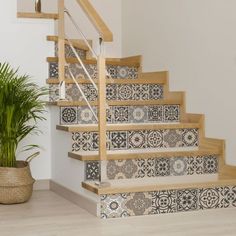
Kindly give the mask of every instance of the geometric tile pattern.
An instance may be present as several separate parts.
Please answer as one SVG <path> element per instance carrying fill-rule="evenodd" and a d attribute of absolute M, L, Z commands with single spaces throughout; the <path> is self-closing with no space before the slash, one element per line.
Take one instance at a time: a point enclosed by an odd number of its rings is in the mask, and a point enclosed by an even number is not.
<path fill-rule="evenodd" d="M 107 132 L 107 138 L 108 136 L 111 144 L 108 148 L 110 150 L 123 150 L 153 148 L 163 148 L 186 147 L 194 147 L 198 146 L 198 129 L 175 129 L 171 130 L 167 129 L 168 130 L 151 130 L 123 131 L 111 131 Z M 98 132 L 77 132 L 72 134 L 72 150 L 75 151 L 98 151 Z M 191 143 L 186 144 L 184 137 L 185 133 L 190 133 L 192 138 Z M 213 164 L 211 160 L 203 163 L 203 168 L 207 168 L 207 166 Z"/>
<path fill-rule="evenodd" d="M 106 67 L 108 71 L 113 79 L 137 79 L 138 77 L 138 67 L 130 66 L 123 66 L 107 65 Z M 88 78 L 84 71 L 82 67 L 79 63 L 71 63 L 73 64 L 68 64 L 68 65 L 72 72 L 76 79 L 77 78 Z M 58 63 L 56 62 L 50 62 L 49 65 L 49 74 L 51 78 L 58 78 Z M 85 66 L 90 75 L 92 79 L 96 79 L 97 77 L 97 65 L 95 64 L 85 64 Z M 158 88 L 157 91 L 154 86 L 151 91 L 153 96 L 156 96 L 158 92 Z M 70 78 L 70 74 L 69 74 L 68 70 L 65 70 L 65 78 Z M 81 50 L 80 53 L 81 55 Z"/>
<path fill-rule="evenodd" d="M 193 175 L 214 174 L 218 173 L 218 156 L 209 155 L 209 156 L 182 157 L 171 157 L 153 158 L 149 158 L 145 159 L 145 158 L 125 160 L 111 160 L 107 161 L 106 172 L 108 180 L 120 179 L 143 178 L 147 178 L 167 176 L 182 176 Z M 200 159 L 204 162 L 210 159 L 213 161 L 214 169 L 211 165 L 209 169 L 205 168 L 200 172 L 194 167 L 195 163 L 190 161 L 188 161 L 193 158 L 196 159 Z M 90 173 L 90 170 L 87 169 L 91 167 L 92 169 L 91 171 L 94 172 L 94 165 L 97 169 L 98 174 L 99 163 L 98 161 L 89 161 L 90 165 L 86 165 L 86 172 Z M 86 180 L 90 180 L 91 178 L 86 177 Z M 97 177 L 97 179 L 99 178 L 99 174 Z"/>
<path fill-rule="evenodd" d="M 165 190 L 150 192 L 130 193 L 120 194 L 116 194 L 100 195 L 101 213 L 101 218 L 105 219 L 108 218 L 113 218 L 133 216 L 163 214 L 169 213 L 184 212 L 210 209 L 225 208 L 236 207 L 236 186 L 226 186 L 222 187 L 200 188 L 171 190 Z"/>
<path fill-rule="evenodd" d="M 109 100 L 121 101 L 132 100 L 138 101 L 136 100 L 150 100 L 148 99 L 156 100 L 163 99 L 163 85 L 157 85 L 160 92 L 155 95 L 157 96 L 151 96 L 150 88 L 152 87 L 152 84 L 139 84 L 140 90 L 139 96 L 136 96 L 133 88 L 138 84 L 127 84 L 123 85 L 119 84 L 108 84 L 106 90 L 106 99 Z M 70 101 L 82 101 L 84 100 L 77 87 L 76 84 L 66 84 L 66 99 Z M 93 101 L 97 100 L 97 92 L 92 84 L 81 84 L 80 86 L 86 97 L 88 101 Z M 167 106 L 163 109 L 166 111 L 175 110 L 175 112 L 164 112 L 163 110 L 162 116 L 164 116 L 166 121 L 171 121 L 179 115 L 179 108 L 171 106 Z M 49 88 L 50 101 L 57 101 L 59 98 L 59 90 L 58 85 L 50 85 Z M 155 105 L 153 108 L 155 109 Z"/>
<path fill-rule="evenodd" d="M 180 121 L 180 111 L 179 113 L 180 105 L 159 105 L 151 106 L 110 106 L 111 115 L 107 117 L 107 122 L 112 124 L 125 123 L 172 123 Z M 79 106 L 77 107 L 61 107 L 60 112 L 61 124 L 93 124 L 97 123 L 92 113 L 88 107 L 84 106 Z M 148 114 L 148 110 L 149 111 L 154 109 L 165 110 L 167 106 L 169 110 L 170 109 L 174 109 L 178 112 L 172 117 L 165 117 L 162 113 L 156 114 L 152 113 Z M 97 107 L 93 107 L 95 114 L 97 113 Z M 73 115 L 73 120 L 72 118 Z"/>
<path fill-rule="evenodd" d="M 65 57 L 68 58 L 76 58 L 75 54 L 74 53 L 69 45 L 65 44 Z M 76 48 L 74 48 L 81 59 L 86 59 L 86 51 L 81 49 L 79 49 L 75 47 Z M 55 57 L 58 57 L 58 45 L 59 44 L 55 43 Z"/>

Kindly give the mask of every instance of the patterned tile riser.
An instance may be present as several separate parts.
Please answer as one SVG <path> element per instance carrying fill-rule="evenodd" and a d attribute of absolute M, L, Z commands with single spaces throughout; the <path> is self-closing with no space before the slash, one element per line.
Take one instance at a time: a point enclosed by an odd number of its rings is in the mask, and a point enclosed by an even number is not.
<path fill-rule="evenodd" d="M 111 124 L 122 123 L 165 123 L 180 122 L 180 105 L 151 105 L 149 106 L 110 106 L 110 108 L 107 112 L 107 123 L 113 123 Z M 60 124 L 66 125 L 75 124 L 95 124 L 97 123 L 91 111 L 88 107 L 60 107 Z M 97 114 L 97 107 L 93 107 L 94 113 Z"/>
<path fill-rule="evenodd" d="M 101 218 L 113 218 L 133 216 L 146 215 L 150 215 L 171 213 L 186 212 L 191 211 L 211 209 L 224 208 L 236 207 L 236 186 L 223 186 L 225 187 L 220 187 L 192 189 L 166 190 L 151 192 L 129 193 L 118 194 L 108 195 L 100 195 L 101 213 Z"/>
<path fill-rule="evenodd" d="M 126 131 L 111 131 L 107 132 L 107 137 L 109 137 L 110 142 L 107 143 L 108 150 L 117 150 L 146 149 L 168 148 L 187 147 L 198 147 L 198 129 L 169 129 L 167 130 L 148 130 Z M 77 132 L 72 134 L 72 151 L 98 151 L 98 132 Z"/>
<path fill-rule="evenodd" d="M 66 44 L 65 47 L 65 57 L 73 58 L 77 58 L 76 57 L 74 53 L 70 47 L 70 46 Z M 76 52 L 77 52 L 81 59 L 86 59 L 86 51 L 84 50 L 75 48 Z M 58 45 L 59 44 L 55 43 L 55 57 L 58 57 Z"/>
<path fill-rule="evenodd" d="M 123 66 L 107 65 L 106 67 L 108 72 L 111 76 L 114 79 L 118 78 L 119 79 L 137 79 L 138 77 L 138 68 L 133 66 Z M 69 68 L 70 68 L 75 78 L 88 78 L 81 66 L 80 64 L 75 63 L 73 64 L 69 64 Z M 49 76 L 52 78 L 58 78 L 58 63 L 52 62 L 53 63 L 49 63 Z M 96 79 L 97 77 L 97 65 L 93 64 L 86 64 L 85 66 L 90 75 L 92 79 Z M 65 76 L 66 78 L 70 78 L 71 77 L 67 69 L 65 72 Z"/>
<path fill-rule="evenodd" d="M 125 85 L 115 84 L 107 85 L 106 94 L 107 100 L 123 101 L 128 100 L 136 100 L 134 101 L 141 100 L 156 100 L 163 99 L 164 96 L 163 91 L 163 86 L 154 84 L 129 84 Z M 76 85 L 74 84 L 66 84 L 66 99 L 70 101 L 84 101 L 83 97 L 80 93 Z M 97 100 L 97 92 L 93 85 L 89 84 L 84 84 L 80 86 L 89 102 Z M 50 101 L 57 101 L 59 98 L 59 85 L 49 85 L 49 97 Z"/>
<path fill-rule="evenodd" d="M 193 175 L 216 174 L 218 171 L 218 156 L 214 156 L 209 155 L 209 156 L 182 157 L 154 158 L 144 159 L 116 160 L 111 160 L 107 162 L 106 171 L 108 179 L 112 180 L 116 179 L 147 178 L 161 177 L 174 176 L 189 176 Z M 85 164 L 85 180 L 95 180 L 99 179 L 99 161 L 86 161 Z"/>

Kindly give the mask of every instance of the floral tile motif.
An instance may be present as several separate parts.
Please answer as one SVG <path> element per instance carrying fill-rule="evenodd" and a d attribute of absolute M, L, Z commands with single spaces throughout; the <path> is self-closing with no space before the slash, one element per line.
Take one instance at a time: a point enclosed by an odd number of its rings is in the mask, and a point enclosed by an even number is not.
<path fill-rule="evenodd" d="M 162 190 L 164 191 L 160 191 L 152 192 L 152 214 L 173 213 L 177 211 L 177 195 L 176 190 Z"/>
<path fill-rule="evenodd" d="M 170 171 L 171 175 L 176 176 L 180 176 L 187 175 L 187 168 L 188 158 L 184 157 L 177 157 L 175 158 L 171 158 L 170 161 Z"/>
<path fill-rule="evenodd" d="M 225 186 L 221 187 L 206 188 L 194 189 L 185 189 L 173 190 L 169 189 L 158 191 L 150 192 L 128 193 L 124 194 L 108 195 L 101 195 L 101 207 L 109 212 L 104 216 L 104 210 L 102 212 L 101 217 L 104 218 L 121 217 L 128 216 L 146 215 L 161 214 L 192 211 L 199 210 L 203 210 L 221 208 L 236 207 L 236 186 Z M 115 210 L 111 211 L 111 208 Z M 112 206 L 110 207 L 111 202 Z"/>
<path fill-rule="evenodd" d="M 60 108 L 61 112 L 61 119 L 60 123 L 63 124 L 75 124 L 79 123 L 77 121 L 77 107 L 62 107 Z"/>
<path fill-rule="evenodd" d="M 171 157 L 149 158 L 145 158 L 125 160 L 109 160 L 107 163 L 107 176 L 109 180 L 116 179 L 120 179 L 143 178 L 149 178 L 167 176 L 179 176 L 196 175 L 209 174 L 209 172 L 199 172 L 190 165 L 195 165 L 195 163 L 190 161 L 189 159 L 195 158 L 196 160 L 199 159 L 203 161 L 209 157 L 207 156 L 203 156 L 201 157 Z M 218 163 L 218 156 L 214 156 L 216 163 Z M 188 172 L 191 167 L 194 172 Z M 87 165 L 86 168 L 90 168 Z M 210 174 L 215 174 L 214 172 Z"/>
<path fill-rule="evenodd" d="M 170 176 L 170 159 L 168 158 L 160 158 L 156 159 L 156 167 L 155 165 L 156 176 Z"/>
<path fill-rule="evenodd" d="M 153 84 L 149 86 L 149 99 L 153 100 L 162 99 L 164 95 L 163 92 L 163 87 L 161 85 Z"/>
<path fill-rule="evenodd" d="M 149 106 L 148 109 L 148 118 L 150 121 L 161 122 L 163 121 L 163 106 Z"/>
<path fill-rule="evenodd" d="M 142 100 L 146 100 L 150 99 L 148 96 L 149 87 L 153 85 L 140 84 L 136 85 L 130 84 L 126 84 L 122 85 L 118 84 L 108 84 L 106 88 L 106 97 L 108 101 L 113 100 L 123 101 L 130 100 L 136 100 L 134 101 Z M 84 100 L 84 99 L 78 88 L 76 84 L 66 84 L 66 95 L 68 100 L 71 101 L 80 101 Z M 84 94 L 88 101 L 93 101 L 97 100 L 98 95 L 97 91 L 93 85 L 91 84 L 82 84 L 80 86 Z M 166 118 L 166 120 L 164 117 L 162 113 L 155 113 L 155 111 L 151 112 L 150 110 L 149 115 L 149 119 L 152 121 L 165 122 L 177 122 L 179 121 L 179 117 L 177 116 L 171 120 Z M 58 96 L 59 85 L 53 85 L 50 94 L 50 96 Z M 138 96 L 133 89 L 134 86 L 139 86 L 140 90 L 138 94 Z M 159 109 L 163 109 L 163 106 L 153 106 L 153 110 L 155 107 L 159 107 Z M 155 98 L 156 100 L 161 99 L 162 99 L 162 96 L 160 96 Z M 80 78 L 84 76 L 80 75 L 76 78 Z M 160 85 L 160 89 L 164 90 L 163 89 L 163 86 Z M 54 91 L 57 94 L 53 94 Z M 155 115 L 155 117 L 152 116 Z M 170 107 L 172 106 L 171 104 Z"/>
<path fill-rule="evenodd" d="M 123 123 L 153 123 L 153 122 L 157 123 L 156 118 L 154 120 L 148 113 L 149 106 L 110 106 L 110 107 L 107 111 L 107 122 L 110 123 L 118 123 L 122 124 Z M 92 124 L 96 123 L 96 121 L 92 113 L 87 106 L 80 106 L 76 107 L 73 107 L 74 110 L 76 108 L 78 112 L 76 112 L 76 117 L 75 121 L 71 122 L 71 124 Z M 177 144 L 178 140 L 179 140 L 177 136 L 177 139 L 175 134 L 173 131 L 169 133 L 168 132 L 163 134 L 164 136 L 164 140 L 167 146 L 168 141 L 172 146 L 176 141 Z M 55 92 L 57 95 L 58 93 L 57 87 L 51 87 L 51 91 Z M 64 116 L 62 112 L 65 111 L 61 109 L 60 113 L 61 121 L 63 120 L 62 117 Z M 97 107 L 93 106 L 94 113 L 97 115 Z M 52 97 L 51 97 L 55 102 L 58 98 L 58 96 L 54 98 Z M 161 116 L 159 122 L 164 122 Z M 69 107 L 65 107 L 65 109 L 69 110 L 71 108 Z M 65 123 L 70 124 L 69 120 Z M 182 141 L 182 135 L 180 136 L 181 140 L 179 141 Z M 171 121 L 174 122 L 178 122 L 176 119 L 175 121 Z M 182 142 L 180 142 L 181 144 L 182 146 Z M 81 99 L 80 97 L 77 98 Z"/>
<path fill-rule="evenodd" d="M 161 130 L 149 130 L 151 131 L 147 131 L 147 147 L 150 148 L 154 148 L 163 147 L 163 132 L 165 131 Z"/>
<path fill-rule="evenodd" d="M 111 65 L 107 65 L 106 67 L 108 72 L 114 80 L 115 79 L 137 79 L 138 77 L 138 68 L 136 67 L 129 67 L 125 66 L 125 67 Z M 76 78 L 88 78 L 82 67 L 79 63 L 71 63 L 73 64 L 69 64 L 69 66 L 75 77 Z M 49 74 L 51 78 L 58 78 L 58 63 L 51 63 L 50 61 L 49 66 Z M 97 65 L 95 64 L 87 64 L 85 66 L 90 75 L 92 79 L 96 79 L 97 77 Z M 66 70 L 65 75 L 66 78 L 70 78 L 70 74 L 69 76 L 68 70 Z M 67 53 L 73 53 L 71 51 Z M 79 53 L 82 55 L 82 52 Z"/>
<path fill-rule="evenodd" d="M 198 146 L 198 130 L 196 129 L 184 129 L 183 131 L 182 129 L 183 135 L 183 146 L 185 147 L 194 146 Z"/>
<path fill-rule="evenodd" d="M 58 78 L 58 63 L 49 63 L 49 77 L 52 78 Z"/>
<path fill-rule="evenodd" d="M 146 147 L 146 133 L 141 131 L 129 131 L 128 136 L 129 136 L 128 145 L 129 143 L 129 148 L 132 149 L 141 149 Z"/>
<path fill-rule="evenodd" d="M 57 101 L 59 98 L 59 89 L 58 85 L 56 85 L 50 84 L 49 87 L 49 101 L 52 102 Z"/>
<path fill-rule="evenodd" d="M 180 106 L 178 105 L 165 105 L 164 108 L 164 121 L 166 122 L 170 122 L 179 121 L 180 119 Z"/>
<path fill-rule="evenodd" d="M 78 113 L 77 112 L 78 116 L 78 123 L 81 124 L 93 124 L 97 123 L 96 118 L 95 119 L 94 115 L 91 110 L 87 107 L 77 107 Z M 92 108 L 94 112 L 96 116 L 97 114 L 97 109 L 96 107 L 92 107 Z"/>
<path fill-rule="evenodd" d="M 149 193 L 134 193 L 129 195 L 125 205 L 130 216 L 146 215 L 150 214 L 150 213 L 152 209 L 152 201 Z"/>
<path fill-rule="evenodd" d="M 147 111 L 148 107 L 146 106 L 128 106 L 129 112 L 129 122 L 132 123 L 144 123 L 149 122 L 147 115 Z"/>
<path fill-rule="evenodd" d="M 204 173 L 206 174 L 207 173 L 211 174 L 219 172 L 218 171 L 218 160 L 213 156 L 209 156 L 205 158 L 204 159 L 203 165 L 204 169 Z"/>
<path fill-rule="evenodd" d="M 65 44 L 65 57 L 69 57 L 76 58 L 76 57 L 73 51 L 69 45 Z M 86 59 L 86 51 L 81 49 L 75 48 L 75 50 L 81 59 Z M 59 44 L 55 43 L 55 57 L 58 57 L 58 45 Z"/>
<path fill-rule="evenodd" d="M 118 161 L 108 161 L 107 168 L 107 175 L 108 179 L 129 179 L 134 177 L 137 173 L 138 168 L 134 160 L 120 160 Z"/>
<path fill-rule="evenodd" d="M 127 149 L 128 145 L 128 132 L 126 131 L 122 131 L 118 132 L 110 132 L 110 135 L 109 136 L 112 143 L 112 149 L 115 150 L 120 150 Z"/>
<path fill-rule="evenodd" d="M 100 175 L 99 170 L 99 166 L 100 166 L 98 161 L 86 161 L 85 164 L 85 180 L 98 180 Z"/>
<path fill-rule="evenodd" d="M 209 188 L 205 189 L 199 189 L 199 209 L 209 209 L 220 208 L 224 207 L 224 194 L 222 190 L 221 192 L 221 188 Z"/>
<path fill-rule="evenodd" d="M 135 130 L 131 132 L 129 131 L 116 131 L 108 132 L 108 136 L 111 142 L 109 149 L 112 150 L 127 150 L 132 149 L 155 148 L 164 148 L 168 147 L 172 148 L 175 147 L 184 146 L 184 136 L 188 131 L 188 129 L 183 129 L 179 130 L 176 130 L 174 134 L 177 135 L 169 139 L 164 139 L 163 135 L 171 132 L 171 130 Z M 90 135 L 95 138 L 91 139 L 92 144 L 88 144 L 89 150 L 97 150 L 98 146 L 97 141 L 98 143 L 98 137 L 97 133 L 91 132 Z M 182 132 L 182 143 L 176 142 L 176 146 L 172 144 L 174 139 L 178 140 L 180 132 Z M 195 169 L 198 168 L 200 172 L 200 168 L 197 167 L 193 166 L 187 171 L 191 172 L 191 169 Z M 194 130 L 194 135 L 196 135 L 195 139 L 198 140 L 198 133 L 196 129 L 196 133 Z M 194 148 L 198 143 L 198 141 L 191 143 Z M 78 143 L 74 145 L 79 149 Z M 78 142 L 75 140 L 73 140 L 74 142 Z M 86 140 L 82 141 L 86 143 Z M 192 161 L 195 163 L 195 160 Z M 83 132 L 81 135 L 83 136 Z M 194 174 L 194 170 L 192 171 Z"/>
<path fill-rule="evenodd" d="M 228 186 L 224 188 L 224 207 L 228 208 L 229 207 L 236 207 L 236 186 Z"/>
<path fill-rule="evenodd" d="M 183 143 L 182 140 L 183 142 L 183 134 L 181 130 L 175 129 L 169 129 L 171 130 L 166 130 L 163 134 L 163 138 L 164 144 L 162 144 L 166 147 L 181 147 Z"/>
<path fill-rule="evenodd" d="M 101 208 L 101 218 L 103 219 L 110 218 L 125 217 L 129 216 L 128 210 L 126 206 L 125 205 L 127 201 L 128 195 L 129 194 L 115 194 L 113 195 L 102 195 L 100 196 Z"/>
<path fill-rule="evenodd" d="M 198 190 L 196 189 L 186 189 L 182 190 L 177 190 L 177 211 L 190 211 L 197 210 L 198 204 Z"/>
<path fill-rule="evenodd" d="M 137 176 L 135 176 L 136 178 L 155 177 L 156 177 L 156 170 L 155 172 L 156 166 L 156 162 L 155 158 L 150 158 L 146 159 L 140 159 L 136 160 L 137 165 L 138 167 L 138 171 Z"/>
<path fill-rule="evenodd" d="M 133 96 L 134 100 L 148 100 L 149 98 L 149 85 L 147 84 L 134 84 L 130 87 L 132 88 Z"/>
<path fill-rule="evenodd" d="M 129 110 L 128 106 L 116 106 L 115 108 L 114 106 L 112 111 L 114 119 L 113 118 L 114 123 L 127 123 L 129 120 Z"/>
<path fill-rule="evenodd" d="M 205 173 L 204 172 L 203 161 L 203 157 L 189 157 L 187 161 L 188 162 L 187 171 L 188 175 L 201 174 Z"/>
<path fill-rule="evenodd" d="M 72 151 L 87 151 L 92 149 L 92 134 L 90 132 L 86 132 L 80 133 L 76 132 L 78 133 L 72 133 L 72 141 L 73 139 L 72 147 Z"/>

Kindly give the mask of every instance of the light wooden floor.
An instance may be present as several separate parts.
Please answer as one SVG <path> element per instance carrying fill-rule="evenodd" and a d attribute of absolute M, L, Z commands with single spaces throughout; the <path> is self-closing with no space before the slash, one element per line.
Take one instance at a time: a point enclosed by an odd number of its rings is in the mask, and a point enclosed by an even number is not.
<path fill-rule="evenodd" d="M 203 211 L 179 214 L 170 214 L 157 216 L 135 217 L 123 219 L 117 219 L 101 220 L 97 218 L 57 195 L 49 191 L 36 191 L 33 196 L 31 201 L 23 205 L 6 206 L 0 205 L 0 236 L 121 236 L 131 235 L 136 236 L 148 236 L 152 235 L 163 236 L 203 236 L 214 235 L 227 236 L 229 235 L 236 236 L 236 209 L 228 209 Z"/>

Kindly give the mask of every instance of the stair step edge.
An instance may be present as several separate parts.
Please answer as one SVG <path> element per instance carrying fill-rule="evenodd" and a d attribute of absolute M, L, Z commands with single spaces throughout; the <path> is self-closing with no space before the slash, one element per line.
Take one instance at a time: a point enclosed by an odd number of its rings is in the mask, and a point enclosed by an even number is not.
<path fill-rule="evenodd" d="M 115 185 L 108 187 L 102 187 L 96 186 L 94 182 L 90 181 L 82 182 L 82 187 L 85 189 L 98 195 L 109 194 L 127 193 L 144 192 L 148 192 L 164 190 L 173 190 L 184 189 L 203 188 L 222 187 L 228 185 L 236 185 L 236 178 L 234 179 L 230 178 L 232 179 L 223 179 L 215 181 L 203 182 L 184 183 L 170 184 L 160 184 L 152 185 L 138 186 L 133 185 L 129 186 Z"/>

